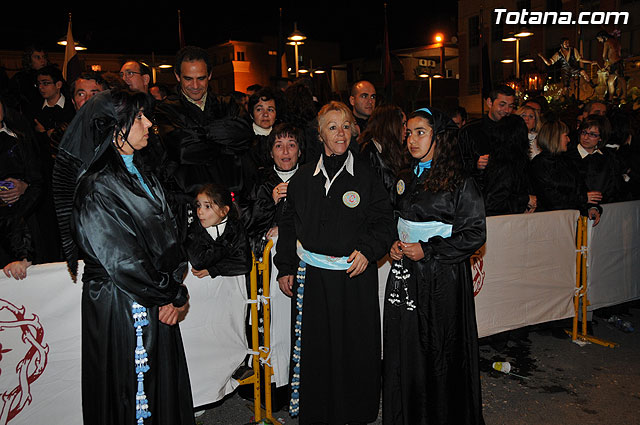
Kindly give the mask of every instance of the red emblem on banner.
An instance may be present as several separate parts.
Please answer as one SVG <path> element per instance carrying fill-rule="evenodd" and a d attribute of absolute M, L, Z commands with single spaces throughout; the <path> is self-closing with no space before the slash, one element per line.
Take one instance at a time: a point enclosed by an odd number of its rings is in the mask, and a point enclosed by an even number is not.
<path fill-rule="evenodd" d="M 481 290 L 483 286 L 485 277 L 484 264 L 483 257 L 479 255 L 475 255 L 471 257 L 472 277 L 473 277 L 474 293 L 475 297 Z"/>
<path fill-rule="evenodd" d="M 30 392 L 30 385 L 41 376 L 47 365 L 49 346 L 43 343 L 44 337 L 44 331 L 37 316 L 32 313 L 30 318 L 25 316 L 25 306 L 19 308 L 6 300 L 0 299 L 0 358 L 0 392 L 0 415 L 0 425 L 6 425 L 22 411 L 24 407 L 32 402 L 32 396 Z"/>

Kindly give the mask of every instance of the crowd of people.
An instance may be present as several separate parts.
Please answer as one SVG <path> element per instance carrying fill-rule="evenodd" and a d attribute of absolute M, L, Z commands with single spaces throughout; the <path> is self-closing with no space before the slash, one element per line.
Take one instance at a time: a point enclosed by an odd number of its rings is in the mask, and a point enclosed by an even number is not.
<path fill-rule="evenodd" d="M 640 160 L 633 115 L 599 101 L 588 102 L 574 121 L 564 123 L 549 111 L 544 97 L 529 99 L 517 108 L 518 99 L 510 86 L 496 86 L 486 100 L 487 115 L 470 122 L 463 107 L 448 112 L 424 107 L 411 112 L 391 103 L 378 104 L 375 86 L 365 79 L 354 83 L 347 99 L 320 97 L 308 79 L 299 79 L 283 89 L 251 85 L 245 93 L 216 94 L 208 88 L 213 68 L 206 50 L 189 45 L 175 55 L 176 90 L 151 83 L 151 71 L 143 62 L 126 61 L 117 75 L 84 72 L 68 84 L 39 47 L 25 51 L 24 68 L 4 87 L 0 100 L 0 264 L 9 278 L 25 279 L 29 265 L 66 260 L 74 280 L 80 259 L 84 261 L 82 308 L 82 374 L 84 423 L 142 423 L 152 415 L 154 423 L 179 424 L 194 423 L 189 379 L 178 323 L 188 309 L 189 295 L 183 280 L 189 271 L 198 278 L 247 275 L 269 239 L 278 237 L 275 261 L 281 291 L 292 298 L 291 414 L 299 414 L 300 423 L 352 424 L 374 422 L 382 390 L 385 424 L 451 423 L 482 424 L 477 334 L 469 258 L 486 242 L 485 216 L 577 208 L 597 225 L 606 203 L 640 199 Z M 381 362 L 380 312 L 378 307 L 377 262 L 388 254 L 393 263 L 386 287 L 383 325 L 385 362 Z"/>

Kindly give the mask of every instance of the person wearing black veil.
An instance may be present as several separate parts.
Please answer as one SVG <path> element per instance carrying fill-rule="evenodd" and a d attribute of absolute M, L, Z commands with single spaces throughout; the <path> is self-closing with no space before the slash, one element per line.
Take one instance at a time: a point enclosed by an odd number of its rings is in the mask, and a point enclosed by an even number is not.
<path fill-rule="evenodd" d="M 84 423 L 93 425 L 154 424 L 194 424 L 192 394 L 178 320 L 188 307 L 188 291 L 182 283 L 187 270 L 187 259 L 177 235 L 176 225 L 158 180 L 151 174 L 144 174 L 135 152 L 146 145 L 151 122 L 146 118 L 150 104 L 147 94 L 115 90 L 98 93 L 84 105 L 70 125 L 61 142 L 53 173 L 54 194 L 64 251 L 72 278 L 76 279 L 79 255 L 84 260 L 82 304 L 82 399 Z"/>
<path fill-rule="evenodd" d="M 383 416 L 385 425 L 483 424 L 477 334 L 470 256 L 486 242 L 485 213 L 482 195 L 474 180 L 463 175 L 463 167 L 457 137 L 458 127 L 441 112 L 422 108 L 409 115 L 407 125 L 407 147 L 414 161 L 411 168 L 401 173 L 396 185 L 399 240 L 393 243 L 389 253 L 393 261 L 386 288 L 384 314 Z"/>

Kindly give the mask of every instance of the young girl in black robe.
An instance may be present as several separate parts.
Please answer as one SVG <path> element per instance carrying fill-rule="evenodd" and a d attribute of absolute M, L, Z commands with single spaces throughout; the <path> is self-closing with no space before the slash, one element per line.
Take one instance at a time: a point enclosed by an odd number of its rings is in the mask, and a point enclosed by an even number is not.
<path fill-rule="evenodd" d="M 474 292 L 469 258 L 485 242 L 485 215 L 482 195 L 473 179 L 463 177 L 461 159 L 457 141 L 457 128 L 451 120 L 438 111 L 430 111 L 425 108 L 410 114 L 407 126 L 407 147 L 415 161 L 412 168 L 401 174 L 396 184 L 399 239 L 391 245 L 390 256 L 394 260 L 387 284 L 384 311 L 383 417 L 385 425 L 452 424 L 483 424 L 478 358 L 477 329 L 474 306 Z"/>
<path fill-rule="evenodd" d="M 189 226 L 186 244 L 188 258 L 193 268 L 192 273 L 199 278 L 207 276 L 214 278 L 218 276 L 240 276 L 251 272 L 252 258 L 249 244 L 245 229 L 240 221 L 236 206 L 233 201 L 234 194 L 222 186 L 214 184 L 205 184 L 198 192 L 196 199 L 197 220 L 193 220 Z"/>

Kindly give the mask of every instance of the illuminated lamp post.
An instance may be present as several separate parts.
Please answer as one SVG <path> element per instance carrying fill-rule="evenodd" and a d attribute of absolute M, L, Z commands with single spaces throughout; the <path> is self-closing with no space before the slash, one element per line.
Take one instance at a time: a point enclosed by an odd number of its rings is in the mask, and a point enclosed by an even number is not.
<path fill-rule="evenodd" d="M 296 77 L 300 76 L 299 75 L 299 65 L 298 46 L 303 44 L 307 37 L 297 29 L 297 21 L 294 25 L 294 30 L 288 37 L 289 42 L 288 45 L 293 45 L 295 53 L 295 63 Z"/>
<path fill-rule="evenodd" d="M 533 35 L 532 32 L 525 29 L 521 29 L 520 31 L 514 34 L 512 33 L 508 35 L 501 40 L 504 42 L 511 42 L 516 41 L 516 46 L 515 53 L 516 51 L 515 62 L 516 73 L 515 71 L 516 78 L 520 78 L 520 52 L 519 47 L 520 39 Z M 503 59 L 502 63 L 510 63 Z"/>

